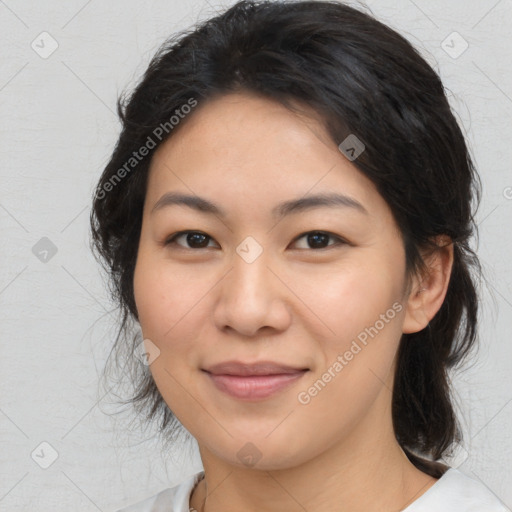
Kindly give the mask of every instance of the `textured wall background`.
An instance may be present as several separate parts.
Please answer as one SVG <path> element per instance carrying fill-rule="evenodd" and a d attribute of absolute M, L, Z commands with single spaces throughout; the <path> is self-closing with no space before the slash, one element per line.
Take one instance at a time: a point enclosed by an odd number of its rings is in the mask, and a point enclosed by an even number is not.
<path fill-rule="evenodd" d="M 223 5 L 208 1 L 69 0 L 65 2 L 0 0 L 0 37 L 2 52 L 0 72 L 0 148 L 2 259 L 0 270 L 1 357 L 0 438 L 0 511 L 111 511 L 174 485 L 202 467 L 197 451 L 179 451 L 168 461 L 153 433 L 130 432 L 127 423 L 108 415 L 107 399 L 98 388 L 98 379 L 115 334 L 115 317 L 97 265 L 88 248 L 88 218 L 93 187 L 107 161 L 119 131 L 114 104 L 119 92 L 140 77 L 154 51 L 167 36 L 215 13 Z M 454 377 L 465 430 L 465 444 L 452 464 L 485 484 L 512 508 L 512 313 L 512 276 L 509 253 L 512 249 L 512 145 L 509 141 L 512 112 L 512 49 L 511 41 L 512 5 L 511 0 L 373 0 L 366 3 L 375 15 L 415 43 L 441 75 L 465 131 L 483 181 L 484 193 L 478 216 L 480 239 L 477 248 L 491 285 L 482 289 L 481 346 L 478 359 L 468 369 Z"/>

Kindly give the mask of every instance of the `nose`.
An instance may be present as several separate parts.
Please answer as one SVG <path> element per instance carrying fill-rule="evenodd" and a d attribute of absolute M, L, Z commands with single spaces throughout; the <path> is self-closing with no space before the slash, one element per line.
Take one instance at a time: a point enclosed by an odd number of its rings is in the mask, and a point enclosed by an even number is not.
<path fill-rule="evenodd" d="M 279 271 L 275 269 L 264 250 L 257 258 L 252 261 L 238 254 L 234 255 L 232 267 L 218 285 L 214 316 L 215 323 L 220 330 L 232 330 L 245 337 L 254 337 L 261 331 L 275 330 L 280 331 L 284 330 L 290 325 L 291 319 L 290 297 L 292 293 L 286 285 L 284 277 L 279 275 Z"/>

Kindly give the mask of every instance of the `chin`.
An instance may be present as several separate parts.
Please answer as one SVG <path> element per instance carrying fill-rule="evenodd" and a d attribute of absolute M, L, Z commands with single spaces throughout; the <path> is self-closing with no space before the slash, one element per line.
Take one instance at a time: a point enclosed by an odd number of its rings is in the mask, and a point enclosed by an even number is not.
<path fill-rule="evenodd" d="M 228 444 L 223 446 L 217 441 L 211 441 L 215 446 L 215 453 L 216 457 L 223 459 L 226 463 L 244 469 L 251 469 L 264 471 L 288 469 L 300 465 L 308 460 L 309 454 L 304 451 L 305 440 L 295 438 L 294 442 L 289 442 L 292 436 L 283 430 L 283 437 L 276 435 L 274 439 L 270 439 L 277 431 L 268 436 L 268 432 L 261 436 L 253 436 L 248 432 L 236 439 L 232 439 Z M 228 458 L 225 457 L 229 454 Z"/>

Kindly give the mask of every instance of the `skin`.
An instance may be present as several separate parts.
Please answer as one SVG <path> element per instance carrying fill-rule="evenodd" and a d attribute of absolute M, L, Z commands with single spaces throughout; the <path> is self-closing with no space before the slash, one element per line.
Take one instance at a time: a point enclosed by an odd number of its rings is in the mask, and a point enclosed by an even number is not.
<path fill-rule="evenodd" d="M 237 92 L 200 104 L 158 149 L 151 162 L 134 281 L 135 298 L 142 332 L 161 351 L 149 368 L 167 405 L 197 441 L 206 476 L 192 492 L 190 507 L 208 512 L 253 511 L 378 512 L 403 510 L 437 481 L 411 465 L 394 437 L 391 416 L 391 394 L 396 353 L 401 335 L 422 330 L 443 304 L 453 261 L 453 246 L 448 242 L 428 260 L 430 275 L 405 281 L 405 255 L 402 238 L 387 204 L 371 182 L 340 151 L 311 111 L 304 107 L 304 115 L 294 113 L 279 104 L 248 92 Z M 247 403 L 220 392 L 200 369 L 230 359 L 253 361 L 267 359 L 310 369 L 297 383 L 265 400 Z M 397 302 L 403 307 L 308 404 L 299 403 L 297 396 L 316 382 L 366 327 L 371 326 Z M 345 207 L 322 207 L 296 213 L 277 222 L 269 214 L 277 203 L 317 193 L 334 191 L 351 196 L 362 204 L 369 214 Z M 150 212 L 159 198 L 172 190 L 208 198 L 228 212 L 225 219 L 176 205 Z M 237 254 L 236 248 L 250 235 L 264 251 L 250 264 Z M 206 233 L 206 240 L 181 238 L 165 247 L 165 240 L 181 229 Z M 310 244 L 301 234 L 314 230 L 335 235 Z M 260 458 L 252 467 L 236 455 L 244 447 Z M 336 245 L 336 236 L 349 243 Z"/>

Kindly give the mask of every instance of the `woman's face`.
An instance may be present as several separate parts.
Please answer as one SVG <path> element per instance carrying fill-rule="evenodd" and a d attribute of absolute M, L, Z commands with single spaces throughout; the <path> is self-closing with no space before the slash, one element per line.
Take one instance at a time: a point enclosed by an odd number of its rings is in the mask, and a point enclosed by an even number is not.
<path fill-rule="evenodd" d="M 309 460 L 328 449 L 380 431 L 391 422 L 390 405 L 394 359 L 407 315 L 404 300 L 405 255 L 402 240 L 388 206 L 372 184 L 332 142 L 319 122 L 293 113 L 279 104 L 248 94 L 232 93 L 199 106 L 174 135 L 157 150 L 151 164 L 134 283 L 137 311 L 148 351 L 158 355 L 149 366 L 157 386 L 169 407 L 204 449 L 230 464 L 241 466 L 252 460 L 262 469 L 285 468 Z M 264 398 L 235 397 L 219 389 L 204 369 L 229 360 L 244 362 L 272 361 L 308 371 L 300 373 L 288 386 Z M 163 204 L 153 209 L 163 195 L 171 193 L 200 197 L 216 205 L 220 214 L 181 204 Z M 280 208 L 280 204 L 335 194 L 346 196 L 362 205 L 358 208 L 335 200 L 328 205 L 306 203 L 301 207 Z M 201 232 L 177 237 L 172 244 L 164 244 L 177 231 Z"/>

